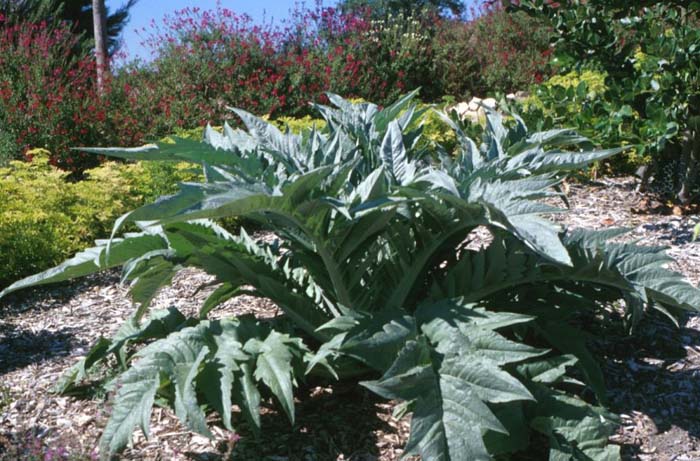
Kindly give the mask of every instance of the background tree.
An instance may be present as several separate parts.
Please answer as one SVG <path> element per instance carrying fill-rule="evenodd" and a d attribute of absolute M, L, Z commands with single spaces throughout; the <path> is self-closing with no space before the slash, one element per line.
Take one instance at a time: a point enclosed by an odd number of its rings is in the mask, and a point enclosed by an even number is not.
<path fill-rule="evenodd" d="M 0 11 L 6 18 L 5 24 L 13 25 L 22 22 L 29 22 L 36 23 L 44 21 L 50 24 L 60 22 L 67 22 L 71 24 L 76 34 L 82 36 L 81 45 L 90 48 L 94 47 L 92 39 L 94 30 L 93 17 L 93 0 L 0 0 Z M 109 9 L 105 7 L 105 24 L 107 52 L 111 57 L 119 48 L 119 38 L 129 20 L 129 11 L 139 0 L 128 0 L 111 15 Z"/>
<path fill-rule="evenodd" d="M 0 0 L 0 12 L 5 18 L 4 24 L 15 24 L 21 21 L 36 23 L 49 18 L 54 18 L 58 12 L 59 2 L 55 0 Z"/>
<path fill-rule="evenodd" d="M 407 16 L 411 16 L 428 11 L 440 14 L 448 12 L 456 16 L 461 15 L 465 10 L 465 5 L 463 1 L 457 0 L 342 0 L 338 3 L 343 11 L 356 11 L 369 9 L 372 15 L 376 17 L 386 16 L 388 14 L 397 14 L 401 13 Z"/>

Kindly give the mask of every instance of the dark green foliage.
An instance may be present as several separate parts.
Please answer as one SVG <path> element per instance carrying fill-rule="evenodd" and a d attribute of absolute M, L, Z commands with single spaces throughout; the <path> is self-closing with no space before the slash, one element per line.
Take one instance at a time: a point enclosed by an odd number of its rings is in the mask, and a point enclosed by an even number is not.
<path fill-rule="evenodd" d="M 638 155 L 651 157 L 652 167 L 649 171 L 666 191 L 675 194 L 683 203 L 696 199 L 700 188 L 698 165 L 700 158 L 700 77 L 700 3 L 688 1 L 659 1 L 631 2 L 605 0 L 550 2 L 546 0 L 507 1 L 511 10 L 524 11 L 540 19 L 547 20 L 552 27 L 556 63 L 563 71 L 589 69 L 604 72 L 606 90 L 594 98 L 585 98 L 588 91 L 585 85 L 550 95 L 553 104 L 574 104 L 582 107 L 581 114 L 564 122 L 589 130 L 595 142 L 605 145 L 619 145 L 620 141 L 635 145 Z M 542 118 L 540 113 L 532 118 Z"/>
<path fill-rule="evenodd" d="M 9 162 L 19 156 L 20 149 L 17 145 L 13 137 L 10 133 L 0 130 L 0 167 L 4 167 L 8 165 Z"/>
<path fill-rule="evenodd" d="M 586 346 L 586 333 L 580 321 L 624 299 L 630 326 L 650 307 L 668 314 L 699 308 L 700 292 L 663 266 L 668 261 L 662 249 L 608 242 L 623 231 L 565 231 L 542 216 L 560 210 L 539 200 L 560 195 L 554 190 L 566 172 L 612 156 L 618 151 L 585 151 L 576 147 L 589 141 L 566 129 L 531 134 L 517 115 L 507 122 L 500 115 L 489 112 L 480 147 L 447 117 L 458 144 L 456 158 L 420 142 L 423 112 L 411 103 L 411 94 L 383 109 L 371 103 L 353 104 L 335 95 L 328 95 L 335 107 L 316 107 L 328 124 L 322 132 L 311 128 L 296 136 L 238 109 L 248 132 L 224 127 L 223 134 L 208 128 L 203 144 L 181 139 L 134 149 L 90 149 L 97 153 L 121 157 L 200 161 L 207 182 L 181 184 L 179 193 L 127 213 L 115 224 L 115 234 L 126 222 L 139 226 L 142 232 L 99 245 L 59 267 L 9 286 L 1 295 L 32 285 L 62 280 L 121 264 L 139 308 L 112 340 L 102 339 L 68 375 L 62 389 L 70 390 L 113 354 L 124 371 L 117 377 L 114 410 L 100 441 L 104 458 L 124 447 L 136 425 L 147 431 L 150 411 L 156 397 L 169 403 L 186 426 L 206 436 L 205 411 L 217 411 L 229 429 L 234 402 L 254 427 L 259 427 L 259 402 L 270 393 L 293 423 L 293 389 L 308 374 L 343 377 L 364 375 L 363 385 L 382 396 L 403 401 L 401 411 L 414 413 L 407 451 L 432 460 L 487 460 L 530 451 L 532 442 L 547 439 L 550 459 L 619 460 L 619 447 L 607 444 L 617 420 L 602 407 L 605 401 L 603 374 Z M 148 303 L 154 292 L 184 266 L 200 267 L 222 283 L 193 319 L 172 311 L 148 314 Z M 268 323 L 246 317 L 208 321 L 207 314 L 221 302 L 242 293 L 271 299 L 284 314 Z M 274 244 L 241 232 L 236 237 L 208 220 L 229 217 L 251 219 L 276 236 Z M 494 239 L 478 251 L 468 244 L 479 226 L 486 228 Z"/>
<path fill-rule="evenodd" d="M 5 18 L 6 23 L 12 23 L 12 21 L 26 20 L 29 22 L 39 22 L 55 15 L 57 4 L 54 0 L 0 0 L 0 12 Z"/>
<path fill-rule="evenodd" d="M 4 24 L 9 25 L 22 23 L 38 23 L 44 21 L 48 23 L 66 22 L 70 24 L 75 33 L 82 36 L 83 40 L 91 43 L 93 35 L 92 0 L 0 0 L 0 15 L 5 17 Z M 129 19 L 129 11 L 139 0 L 128 0 L 112 14 L 107 11 L 107 20 L 108 53 L 112 55 L 119 49 L 119 38 Z"/>

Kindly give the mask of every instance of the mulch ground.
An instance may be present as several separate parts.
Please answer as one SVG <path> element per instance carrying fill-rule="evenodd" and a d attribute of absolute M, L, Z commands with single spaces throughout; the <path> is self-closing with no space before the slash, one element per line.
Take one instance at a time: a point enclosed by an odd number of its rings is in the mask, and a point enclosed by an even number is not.
<path fill-rule="evenodd" d="M 96 445 L 109 413 L 109 400 L 103 394 L 81 399 L 50 393 L 60 375 L 82 355 L 99 336 L 110 336 L 133 310 L 124 287 L 119 286 L 116 272 L 109 272 L 72 283 L 24 291 L 0 301 L 0 460 L 96 459 Z M 392 406 L 349 382 L 330 387 L 311 384 L 302 385 L 297 394 L 297 420 L 294 428 L 272 404 L 263 409 L 263 432 L 258 440 L 242 425 L 238 435 L 215 427 L 214 441 L 186 431 L 169 410 L 157 408 L 152 415 L 152 431 L 150 440 L 137 431 L 133 444 L 120 457 L 129 460 L 382 460 L 399 460 L 408 435 L 409 419 L 397 421 L 391 416 Z M 622 425 L 611 441 L 622 446 L 625 458 L 646 461 L 677 461 L 700 460 L 700 316 L 688 316 L 678 328 L 661 316 L 649 315 L 631 336 L 613 327 L 601 332 L 600 340 L 591 345 L 602 362 L 609 391 L 609 407 L 622 415 Z M 571 227 L 627 227 L 633 230 L 624 238 L 648 245 L 667 245 L 676 262 L 672 265 L 696 285 L 700 280 L 700 243 L 691 242 L 694 220 L 671 207 L 649 207 L 649 201 L 635 193 L 635 180 L 626 177 L 589 185 L 571 185 L 569 195 L 572 211 L 557 218 Z M 188 270 L 178 276 L 171 287 L 161 291 L 155 307 L 175 306 L 185 313 L 194 312 L 214 287 L 207 286 L 211 279 L 204 273 Z M 242 296 L 227 303 L 216 315 L 251 313 L 261 316 L 275 315 L 278 309 L 271 303 Z M 668 210 L 668 216 L 648 212 L 661 209 Z"/>

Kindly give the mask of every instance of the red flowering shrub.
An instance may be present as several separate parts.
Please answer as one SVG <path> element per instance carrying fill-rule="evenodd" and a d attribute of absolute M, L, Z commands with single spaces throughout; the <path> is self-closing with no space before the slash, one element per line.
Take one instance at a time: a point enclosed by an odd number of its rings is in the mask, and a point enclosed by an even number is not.
<path fill-rule="evenodd" d="M 373 20 L 369 11 L 356 10 L 348 13 L 318 5 L 312 10 L 295 10 L 291 20 L 279 26 L 262 27 L 253 23 L 250 17 L 220 7 L 213 12 L 190 7 L 166 18 L 161 26 L 154 25 L 146 39 L 154 57 L 152 64 L 134 66 L 119 75 L 129 107 L 148 109 L 134 118 L 148 128 L 145 134 L 155 137 L 177 129 L 233 117 L 227 106 L 241 107 L 257 114 L 302 115 L 308 113 L 308 102 L 323 101 L 325 91 L 332 91 L 353 98 L 363 98 L 383 103 L 412 88 L 421 87 L 424 100 L 437 100 L 444 94 L 463 96 L 470 94 L 525 89 L 548 72 L 547 37 L 541 25 L 523 15 L 512 16 L 495 7 L 486 7 L 475 21 L 446 20 L 431 16 L 406 17 L 399 15 Z"/>
<path fill-rule="evenodd" d="M 220 7 L 215 11 L 187 8 L 165 18 L 162 26 L 154 25 L 146 41 L 154 56 L 152 63 L 123 69 L 117 79 L 127 105 L 125 112 L 147 108 L 137 117 L 148 129 L 146 135 L 159 136 L 179 127 L 188 127 L 233 117 L 226 107 L 241 107 L 257 114 L 302 115 L 309 112 L 309 102 L 323 101 L 325 91 L 384 102 L 415 86 L 429 87 L 433 79 L 430 70 L 432 36 L 419 21 L 399 17 L 380 22 L 369 20 L 369 15 L 340 13 L 337 9 L 317 7 L 312 10 L 297 10 L 290 21 L 278 27 L 255 25 L 250 18 Z"/>
<path fill-rule="evenodd" d="M 433 65 L 433 39 L 439 26 L 438 18 L 431 15 L 412 17 L 400 15 L 390 15 L 382 19 L 372 19 L 369 13 L 342 14 L 330 8 L 325 11 L 327 17 L 321 28 L 324 33 L 331 78 L 329 86 L 334 92 L 384 103 L 413 88 L 421 87 L 423 99 L 438 99 L 442 94 L 441 83 L 434 78 Z M 340 24 L 333 24 L 334 20 Z"/>
<path fill-rule="evenodd" d="M 175 16 L 165 16 L 163 27 L 154 26 L 146 42 L 156 57 L 151 64 L 130 69 L 120 77 L 131 89 L 130 96 L 137 95 L 136 102 L 151 112 L 151 129 L 159 135 L 178 127 L 198 125 L 224 116 L 226 105 L 242 106 L 258 113 L 270 112 L 279 104 L 280 82 L 283 78 L 277 71 L 277 37 L 270 31 L 254 25 L 249 17 L 239 15 L 227 9 L 220 8 L 216 11 L 202 11 L 198 8 L 188 8 L 178 12 Z"/>
<path fill-rule="evenodd" d="M 69 147 L 82 144 L 84 140 L 95 139 L 100 129 L 95 124 L 106 117 L 105 109 L 96 103 L 96 98 L 88 96 L 93 93 L 94 65 L 89 56 L 74 55 L 78 39 L 67 27 L 50 28 L 45 23 L 9 25 L 0 24 L 0 130 L 5 140 L 4 149 L 14 150 L 7 156 L 21 158 L 26 150 L 32 147 L 50 147 L 55 154 L 52 162 L 68 169 L 83 167 L 83 157 L 69 151 Z"/>
<path fill-rule="evenodd" d="M 12 25 L 0 23 L 0 137 L 3 141 L 2 146 L 6 158 L 22 158 L 28 149 L 39 147 L 49 149 L 53 154 L 51 163 L 67 170 L 80 171 L 98 163 L 98 158 L 70 149 L 79 146 L 138 142 L 143 136 L 142 121 L 131 127 L 122 112 L 124 105 L 120 92 L 108 85 L 108 94 L 102 98 L 98 97 L 95 85 L 95 61 L 88 52 L 80 52 L 79 40 L 68 25 L 50 26 L 44 23 L 37 24 L 23 23 Z"/>
<path fill-rule="evenodd" d="M 30 147 L 44 147 L 54 153 L 53 163 L 65 169 L 80 170 L 97 162 L 96 158 L 74 151 L 70 147 L 90 145 L 132 145 L 159 138 L 182 128 L 189 128 L 234 117 L 227 107 L 240 107 L 259 114 L 300 116 L 309 113 L 309 102 L 324 102 L 325 91 L 384 103 L 415 87 L 421 87 L 423 100 L 438 100 L 444 93 L 459 96 L 496 90 L 505 91 L 524 88 L 547 72 L 545 34 L 540 33 L 541 27 L 523 16 L 509 16 L 499 9 L 487 8 L 481 17 L 469 23 L 430 16 L 406 17 L 399 15 L 374 20 L 369 11 L 356 10 L 349 14 L 333 8 L 324 8 L 318 3 L 314 9 L 297 9 L 290 20 L 278 26 L 256 26 L 251 18 L 220 7 L 212 12 L 190 7 L 165 18 L 162 26 L 153 25 L 144 40 L 154 55 L 151 63 L 135 62 L 117 69 L 102 98 L 98 97 L 94 82 L 94 60 L 89 52 L 77 53 L 77 39 L 68 26 L 49 28 L 44 24 L 0 25 L 0 149 L 17 159 Z"/>

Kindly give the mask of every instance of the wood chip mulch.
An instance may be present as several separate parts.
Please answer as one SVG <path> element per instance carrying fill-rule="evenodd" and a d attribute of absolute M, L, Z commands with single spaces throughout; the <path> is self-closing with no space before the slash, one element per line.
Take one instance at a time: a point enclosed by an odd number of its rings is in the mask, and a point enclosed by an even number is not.
<path fill-rule="evenodd" d="M 0 301 L 0 460 L 97 460 L 97 442 L 109 414 L 109 400 L 102 394 L 86 399 L 55 395 L 50 391 L 64 371 L 86 352 L 99 336 L 110 337 L 133 309 L 116 272 L 109 272 L 67 284 L 27 290 Z M 215 426 L 213 441 L 186 431 L 168 409 L 157 408 L 153 413 L 150 440 L 137 431 L 132 446 L 119 456 L 124 460 L 322 460 L 387 461 L 400 459 L 408 434 L 409 420 L 394 420 L 391 406 L 351 382 L 332 386 L 305 385 L 299 389 L 295 427 L 271 404 L 263 409 L 263 432 L 258 440 L 242 425 L 238 435 Z M 612 329 L 592 346 L 602 361 L 609 392 L 609 407 L 622 415 L 622 423 L 612 442 L 622 445 L 625 459 L 648 461 L 679 461 L 700 460 L 700 316 L 687 316 L 678 329 L 662 316 L 648 315 L 632 336 Z M 568 193 L 572 211 L 556 218 L 572 227 L 628 227 L 633 230 L 624 238 L 648 245 L 667 245 L 676 262 L 672 265 L 696 285 L 700 280 L 700 243 L 692 243 L 693 217 L 672 212 L 667 215 L 651 214 L 644 208 L 646 198 L 635 193 L 636 181 L 630 177 L 586 185 L 572 184 Z M 184 313 L 194 313 L 213 288 L 209 275 L 188 269 L 177 276 L 172 286 L 162 290 L 155 302 L 156 308 L 175 306 Z M 278 310 L 272 303 L 249 297 L 238 297 L 216 311 L 218 316 L 247 313 L 263 316 L 276 316 Z"/>

